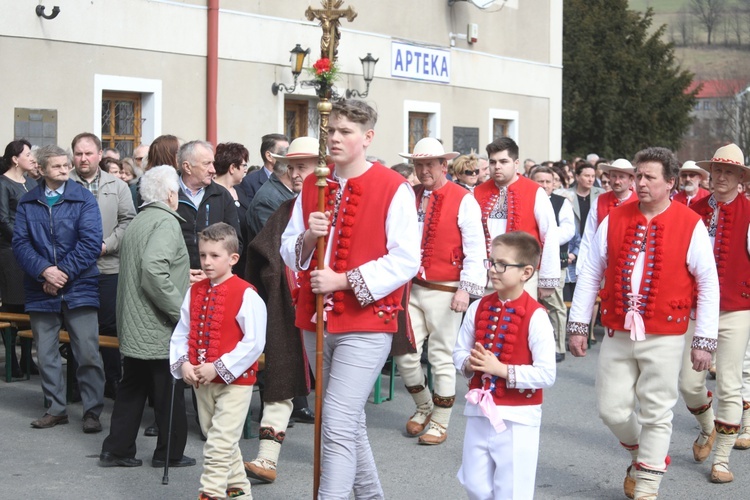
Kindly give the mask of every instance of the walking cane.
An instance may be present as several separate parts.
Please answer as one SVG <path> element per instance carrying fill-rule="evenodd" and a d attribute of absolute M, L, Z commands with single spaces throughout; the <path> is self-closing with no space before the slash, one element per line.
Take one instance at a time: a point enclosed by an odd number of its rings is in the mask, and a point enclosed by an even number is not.
<path fill-rule="evenodd" d="M 173 413 L 175 390 L 177 379 L 172 376 L 171 396 L 170 400 L 169 417 L 167 439 L 167 445 L 163 478 L 162 479 L 162 485 L 169 485 L 169 467 L 170 455 L 171 441 L 172 427 Z"/>

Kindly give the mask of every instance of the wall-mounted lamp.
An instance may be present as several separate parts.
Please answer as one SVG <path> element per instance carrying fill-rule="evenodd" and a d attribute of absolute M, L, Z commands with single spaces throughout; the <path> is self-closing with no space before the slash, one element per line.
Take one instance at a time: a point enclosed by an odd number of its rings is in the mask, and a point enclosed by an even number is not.
<path fill-rule="evenodd" d="M 60 6 L 54 6 L 50 15 L 45 15 L 45 6 L 41 4 L 36 6 L 35 11 L 37 16 L 41 17 L 48 20 L 51 20 L 56 18 L 60 12 Z"/>
<path fill-rule="evenodd" d="M 363 76 L 366 83 L 366 89 L 364 93 L 361 93 L 355 89 L 347 89 L 345 94 L 347 99 L 354 97 L 364 98 L 368 96 L 370 83 L 373 81 L 375 66 L 379 60 L 372 57 L 371 53 L 368 52 L 364 58 L 360 58 L 363 70 Z"/>
<path fill-rule="evenodd" d="M 272 91 L 273 95 L 277 95 L 279 91 L 291 93 L 296 89 L 297 80 L 302 71 L 305 57 L 309 54 L 310 49 L 302 49 L 299 43 L 290 51 L 290 63 L 291 69 L 294 79 L 294 84 L 290 87 L 283 84 L 275 83 L 272 84 Z"/>

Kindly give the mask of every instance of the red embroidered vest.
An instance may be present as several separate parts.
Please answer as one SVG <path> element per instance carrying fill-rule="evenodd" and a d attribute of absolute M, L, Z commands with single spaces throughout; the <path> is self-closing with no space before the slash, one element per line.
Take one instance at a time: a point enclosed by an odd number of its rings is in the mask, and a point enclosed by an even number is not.
<path fill-rule="evenodd" d="M 601 299 L 602 323 L 611 329 L 624 330 L 625 317 L 630 305 L 631 279 L 638 254 L 645 240 L 644 268 L 640 286 L 637 310 L 644 320 L 646 334 L 680 335 L 686 333 L 695 282 L 687 267 L 686 257 L 691 241 L 694 227 L 701 218 L 686 206 L 672 202 L 667 209 L 647 223 L 637 203 L 629 203 L 609 213 L 607 242 L 609 254 L 604 287 L 599 293 Z"/>
<path fill-rule="evenodd" d="M 750 310 L 750 257 L 747 250 L 747 235 L 750 222 L 750 202 L 740 193 L 733 201 L 727 204 L 717 202 L 719 211 L 714 244 L 714 255 L 716 260 L 720 289 L 720 311 L 731 311 Z M 706 226 L 710 228 L 713 210 L 709 203 L 710 197 L 706 197 L 694 204 L 690 207 L 701 216 Z"/>
<path fill-rule="evenodd" d="M 503 304 L 495 293 L 487 295 L 481 299 L 475 315 L 476 341 L 495 354 L 501 362 L 510 365 L 529 365 L 533 363 L 532 354 L 529 348 L 528 341 L 530 320 L 534 312 L 544 307 L 524 291 L 518 299 Z M 495 404 L 509 406 L 538 405 L 543 403 L 543 389 L 507 389 L 505 380 L 494 376 L 489 379 L 482 380 L 483 372 L 476 372 L 470 381 L 470 389 L 481 388 L 489 389 L 492 393 Z"/>
<path fill-rule="evenodd" d="M 333 238 L 329 267 L 337 272 L 343 273 L 388 254 L 385 224 L 391 202 L 397 190 L 405 181 L 403 176 L 375 162 L 365 173 L 356 178 L 348 179 L 342 193 L 338 182 L 328 177 L 326 191 L 326 207 L 333 211 L 336 205 L 336 199 L 340 196 L 338 212 L 334 215 L 336 224 L 326 239 Z M 331 333 L 362 332 L 380 332 L 393 333 L 397 331 L 397 314 L 404 309 L 401 305 L 404 289 L 402 285 L 387 296 L 362 308 L 352 289 L 334 292 L 332 309 L 327 312 L 327 331 Z M 312 292 L 310 282 L 310 272 L 317 268 L 317 260 L 314 252 L 309 269 L 299 274 L 300 289 L 298 295 L 295 324 L 299 329 L 315 331 L 315 324 L 311 319 L 315 312 L 315 296 Z M 303 186 L 302 197 L 303 218 L 307 229 L 309 213 L 317 211 L 318 190 L 315 176 L 308 176 Z"/>
<path fill-rule="evenodd" d="M 431 194 L 426 208 L 421 247 L 422 251 L 422 267 L 425 272 L 425 279 L 429 281 L 459 281 L 464 259 L 462 234 L 458 225 L 458 213 L 461 202 L 465 196 L 472 196 L 467 190 L 454 183 L 449 182 Z M 416 198 L 418 210 L 421 205 L 424 189 L 421 185 L 416 190 Z"/>
<path fill-rule="evenodd" d="M 618 199 L 613 191 L 602 193 L 597 199 L 597 227 L 601 224 L 605 217 L 609 214 L 612 209 L 638 200 L 637 196 L 630 190 L 630 197 L 624 201 Z"/>
<path fill-rule="evenodd" d="M 536 238 L 540 245 L 543 246 L 534 212 L 535 203 L 537 192 L 540 188 L 538 184 L 522 176 L 518 176 L 516 181 L 509 185 L 507 189 L 507 221 L 506 232 L 521 231 L 527 232 Z M 498 235 L 490 235 L 488 227 L 488 218 L 498 198 L 499 189 L 492 178 L 475 188 L 473 193 L 482 211 L 482 222 L 485 233 L 487 254 L 490 254 L 492 238 Z"/>
<path fill-rule="evenodd" d="M 223 355 L 232 351 L 244 336 L 236 317 L 242 305 L 244 293 L 247 288 L 256 289 L 236 275 L 218 285 L 211 287 L 210 280 L 206 279 L 194 284 L 190 289 L 190 331 L 188 341 L 188 356 L 191 364 L 196 365 L 202 362 L 213 363 Z M 257 360 L 248 370 L 236 378 L 232 383 L 239 385 L 255 385 L 257 373 Z M 212 381 L 216 383 L 226 383 L 218 376 Z"/>
<path fill-rule="evenodd" d="M 690 203 L 688 206 L 688 199 L 686 194 L 683 190 L 678 192 L 672 197 L 672 201 L 678 202 L 684 205 L 691 207 L 699 201 L 703 199 L 708 197 L 711 193 L 707 190 L 699 187 L 697 195 L 690 199 Z"/>

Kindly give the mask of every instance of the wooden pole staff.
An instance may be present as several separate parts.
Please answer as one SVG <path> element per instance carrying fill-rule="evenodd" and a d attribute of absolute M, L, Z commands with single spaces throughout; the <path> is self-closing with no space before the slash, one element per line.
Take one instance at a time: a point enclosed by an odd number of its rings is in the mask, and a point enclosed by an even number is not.
<path fill-rule="evenodd" d="M 321 473 L 321 434 L 322 428 L 323 374 L 324 316 L 324 294 L 316 294 L 316 313 L 315 406 L 314 451 L 314 467 L 313 498 L 317 500 Z M 357 16 L 356 12 L 351 7 L 340 9 L 344 0 L 322 0 L 322 9 L 308 8 L 305 13 L 308 20 L 319 20 L 323 33 L 321 39 L 321 58 L 328 58 L 335 65 L 339 36 L 340 18 L 345 17 L 350 23 Z M 329 118 L 332 108 L 330 86 L 319 80 L 318 95 L 320 99 L 317 106 L 320 116 L 319 143 L 319 161 L 314 173 L 317 178 L 316 185 L 318 189 L 318 212 L 326 212 L 325 195 L 327 184 L 326 179 L 330 173 L 326 160 L 328 125 Z M 323 270 L 325 266 L 326 241 L 324 237 L 319 237 L 316 243 L 317 270 Z"/>

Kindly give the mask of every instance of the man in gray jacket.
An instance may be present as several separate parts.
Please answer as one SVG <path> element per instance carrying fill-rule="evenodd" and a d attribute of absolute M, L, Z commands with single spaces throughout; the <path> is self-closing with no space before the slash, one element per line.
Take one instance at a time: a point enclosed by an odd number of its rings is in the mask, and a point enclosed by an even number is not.
<path fill-rule="evenodd" d="M 100 335 L 117 336 L 116 316 L 115 312 L 119 266 L 119 249 L 126 228 L 135 216 L 135 211 L 130 190 L 124 182 L 112 175 L 100 169 L 99 164 L 102 158 L 102 143 L 96 135 L 89 133 L 80 133 L 71 142 L 74 170 L 70 174 L 71 179 L 77 182 L 93 194 L 96 199 L 101 213 L 103 234 L 101 254 L 97 261 L 99 272 L 99 287 L 100 305 L 98 317 Z M 114 399 L 122 373 L 119 349 L 103 348 L 101 352 L 105 370 L 105 396 Z"/>

